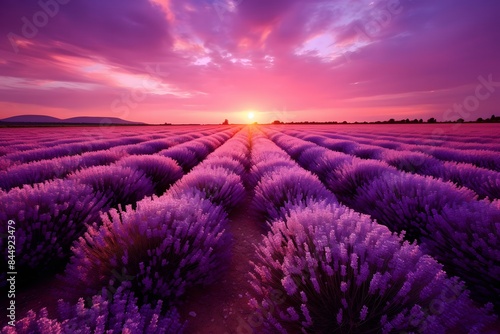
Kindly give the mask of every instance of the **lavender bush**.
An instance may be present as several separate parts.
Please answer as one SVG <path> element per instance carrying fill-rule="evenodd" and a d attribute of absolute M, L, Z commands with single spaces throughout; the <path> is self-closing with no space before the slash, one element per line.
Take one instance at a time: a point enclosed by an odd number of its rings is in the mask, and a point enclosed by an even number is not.
<path fill-rule="evenodd" d="M 165 150 L 176 144 L 176 141 L 167 139 L 157 139 L 148 141 L 126 147 L 126 151 L 128 154 L 139 155 L 154 154 L 162 150 Z"/>
<path fill-rule="evenodd" d="M 92 297 L 90 306 L 86 305 L 82 297 L 75 305 L 59 300 L 59 310 L 57 319 L 51 319 L 48 314 L 47 309 L 43 308 L 37 313 L 30 310 L 25 317 L 17 321 L 15 327 L 6 326 L 2 330 L 3 334 L 26 333 L 71 333 L 80 334 L 103 333 L 138 333 L 179 334 L 183 332 L 186 324 L 181 322 L 180 317 L 176 309 L 172 309 L 167 312 L 162 312 L 162 301 L 158 301 L 154 308 L 147 304 L 139 307 L 133 293 L 129 292 L 125 287 L 121 286 L 112 296 L 108 296 L 108 291 L 104 290 L 101 295 L 96 295 Z"/>
<path fill-rule="evenodd" d="M 355 199 L 358 192 L 366 185 L 371 183 L 376 178 L 382 179 L 398 173 L 396 169 L 387 165 L 386 163 L 374 160 L 369 160 L 353 159 L 351 163 L 348 163 L 349 159 L 345 159 L 346 163 L 336 167 L 335 169 L 327 170 L 323 179 L 329 190 L 331 190 L 337 196 L 339 200 L 349 205 L 353 205 L 357 199 Z M 341 158 L 337 160 L 339 161 L 345 160 Z"/>
<path fill-rule="evenodd" d="M 199 166 L 202 168 L 197 168 L 183 178 L 173 186 L 169 193 L 173 196 L 181 196 L 185 194 L 197 194 L 217 205 L 222 205 L 226 210 L 230 210 L 243 200 L 245 196 L 245 189 L 242 183 L 240 176 L 221 167 L 210 168 Z"/>
<path fill-rule="evenodd" d="M 183 176 L 183 171 L 173 159 L 157 155 L 152 156 L 144 155 L 137 155 L 126 157 L 120 160 L 118 164 L 120 166 L 127 167 L 144 172 L 147 177 L 153 182 L 155 194 L 159 196 L 165 192 L 169 187 Z"/>
<path fill-rule="evenodd" d="M 163 156 L 171 158 L 177 161 L 177 162 L 182 168 L 185 174 L 189 171 L 200 162 L 196 156 L 194 152 L 186 147 L 179 145 L 180 146 L 175 146 L 171 148 L 160 152 L 159 154 Z"/>
<path fill-rule="evenodd" d="M 184 147 L 193 152 L 198 160 L 198 161 L 202 161 L 212 150 L 200 140 L 198 139 L 193 141 L 192 141 L 185 144 Z"/>
<path fill-rule="evenodd" d="M 52 147 L 35 149 L 6 155 L 5 158 L 13 162 L 24 163 L 40 160 L 49 159 L 80 154 L 87 152 L 110 149 L 115 146 L 135 144 L 141 142 L 141 139 L 132 137 L 124 138 L 109 140 L 85 141 L 81 143 L 75 143 L 60 145 Z"/>
<path fill-rule="evenodd" d="M 241 176 L 245 173 L 245 166 L 239 161 L 234 159 L 234 158 L 222 155 L 223 156 L 215 156 L 211 157 L 202 162 L 202 166 L 209 168 L 214 168 L 221 167 L 231 172 Z"/>
<path fill-rule="evenodd" d="M 91 224 L 100 221 L 99 214 L 100 210 L 106 209 L 104 201 L 99 194 L 95 194 L 91 187 L 74 181 L 67 181 L 58 180 L 33 186 L 25 186 L 21 189 L 14 189 L 9 192 L 0 195 L 1 206 L 0 211 L 0 221 L 5 222 L 0 225 L 0 233 L 7 235 L 7 221 L 13 219 L 16 223 L 16 270 L 25 274 L 32 270 L 42 271 L 52 269 L 69 257 L 69 253 L 72 242 L 82 235 L 86 228 L 86 224 Z M 0 238 L 0 245 L 2 252 L 2 268 L 7 268 L 7 253 L 6 238 Z"/>
<path fill-rule="evenodd" d="M 476 201 L 457 206 L 447 202 L 440 211 L 434 210 L 427 218 L 428 235 L 422 238 L 422 247 L 424 248 L 445 266 L 446 271 L 450 274 L 459 276 L 466 282 L 474 298 L 481 302 L 489 301 L 494 303 L 498 310 L 500 306 L 498 280 L 500 276 L 500 207 L 497 201 L 493 203 L 485 201 Z"/>
<path fill-rule="evenodd" d="M 363 159 L 380 159 L 381 156 L 385 150 L 385 149 L 376 146 L 363 144 L 359 144 L 355 151 L 352 153 L 357 157 Z"/>
<path fill-rule="evenodd" d="M 119 205 L 124 205 L 133 204 L 146 196 L 151 196 L 155 190 L 153 184 L 143 171 L 132 169 L 128 167 L 114 166 L 96 166 L 79 171 L 68 176 L 69 180 L 76 180 L 81 183 L 91 186 L 95 192 L 100 192 L 104 197 L 110 207 L 116 207 Z"/>
<path fill-rule="evenodd" d="M 121 157 L 117 152 L 105 151 L 89 152 L 81 155 L 67 156 L 50 160 L 43 160 L 24 164 L 16 165 L 5 171 L 0 171 L 0 189 L 9 190 L 15 187 L 21 187 L 24 185 L 31 185 L 55 178 L 62 178 L 75 171 L 80 168 L 86 168 L 98 165 L 107 165 L 116 161 Z"/>
<path fill-rule="evenodd" d="M 316 169 L 315 166 L 318 166 L 319 163 L 328 150 L 322 147 L 316 146 L 317 147 L 312 147 L 308 148 L 301 152 L 301 153 L 297 158 L 297 162 L 302 166 L 303 166 L 308 169 L 309 169 L 310 166 L 312 172 L 315 172 Z"/>
<path fill-rule="evenodd" d="M 269 159 L 253 165 L 249 172 L 248 181 L 249 187 L 253 189 L 260 181 L 263 178 L 267 175 L 279 169 L 285 170 L 288 169 L 293 169 L 297 167 L 296 163 L 289 159 L 285 160 L 281 159 Z"/>
<path fill-rule="evenodd" d="M 103 288 L 115 289 L 124 279 L 132 284 L 132 290 L 145 302 L 157 299 L 163 299 L 165 303 L 173 303 L 186 292 L 189 287 L 196 285 L 205 285 L 213 282 L 227 263 L 229 241 L 225 232 L 227 221 L 226 213 L 219 207 L 199 197 L 185 197 L 175 198 L 165 196 L 152 200 L 144 200 L 138 203 L 136 211 L 129 209 L 124 212 L 113 210 L 105 217 L 101 227 L 93 226 L 89 228 L 86 234 L 75 243 L 70 264 L 66 268 L 64 280 L 74 296 L 92 296 Z"/>
<path fill-rule="evenodd" d="M 497 152 L 493 152 L 484 150 L 461 150 L 449 148 L 429 147 L 425 148 L 421 146 L 417 146 L 417 149 L 432 155 L 437 158 L 441 160 L 458 162 L 469 163 L 473 164 L 479 167 L 490 169 L 499 172 L 500 170 L 500 158 Z"/>
<path fill-rule="evenodd" d="M 323 145 L 331 150 L 340 152 L 348 154 L 352 154 L 358 147 L 358 143 L 352 141 L 346 140 L 340 140 L 328 139 L 323 142 Z"/>
<path fill-rule="evenodd" d="M 303 205 L 312 201 L 320 201 L 329 200 L 335 202 L 335 197 L 323 185 L 315 176 L 297 166 L 296 168 L 292 169 L 285 167 L 280 168 L 262 178 L 255 190 L 255 195 L 253 201 L 253 208 L 256 214 L 270 222 L 282 218 L 286 212 L 286 208 Z"/>
<path fill-rule="evenodd" d="M 413 240 L 429 235 L 428 218 L 432 215 L 440 213 L 447 205 L 456 206 L 466 203 L 470 203 L 476 200 L 475 193 L 466 188 L 457 188 L 454 184 L 442 182 L 430 177 L 408 174 L 384 174 L 371 182 L 359 186 L 353 207 L 369 214 L 380 223 L 386 225 L 393 231 L 406 231 L 406 239 Z"/>
<path fill-rule="evenodd" d="M 403 151 L 387 150 L 381 155 L 381 160 L 398 169 L 406 172 L 420 174 L 428 175 L 430 170 L 432 170 L 436 165 L 440 165 L 443 163 L 441 161 L 426 154 L 417 152 Z"/>
<path fill-rule="evenodd" d="M 451 181 L 458 185 L 464 186 L 474 191 L 482 198 L 487 197 L 491 199 L 496 199 L 500 198 L 500 173 L 483 168 L 479 168 L 470 164 L 446 162 L 442 166 L 442 168 L 437 167 L 429 172 L 431 174 L 446 181 Z"/>
<path fill-rule="evenodd" d="M 257 249 L 257 258 L 252 275 L 251 284 L 255 291 L 249 304 L 254 308 L 253 325 L 258 326 L 258 332 L 279 333 L 382 333 L 407 332 L 444 333 L 457 329 L 478 332 L 494 318 L 488 315 L 489 309 L 477 309 L 468 297 L 468 293 L 457 279 L 449 279 L 434 259 L 422 253 L 416 245 L 406 242 L 383 226 L 373 223 L 368 216 L 360 215 L 344 207 L 332 206 L 317 203 L 291 212 L 285 221 L 275 222 L 263 242 Z"/>

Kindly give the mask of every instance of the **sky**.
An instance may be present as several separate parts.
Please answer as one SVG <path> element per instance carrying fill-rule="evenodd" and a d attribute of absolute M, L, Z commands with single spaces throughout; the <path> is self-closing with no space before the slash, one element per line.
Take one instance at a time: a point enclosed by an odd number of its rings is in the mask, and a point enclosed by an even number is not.
<path fill-rule="evenodd" d="M 120 0 L 45 0 L 35 1 L 1 0 L 0 25 L 0 118 L 26 114 L 40 114 L 63 118 L 79 116 L 104 116 L 151 123 L 220 123 L 226 119 L 231 123 L 286 121 L 374 121 L 378 120 L 434 117 L 440 120 L 473 119 L 500 114 L 500 2 L 496 0 Z M 254 119 L 247 118 L 253 112 Z"/>

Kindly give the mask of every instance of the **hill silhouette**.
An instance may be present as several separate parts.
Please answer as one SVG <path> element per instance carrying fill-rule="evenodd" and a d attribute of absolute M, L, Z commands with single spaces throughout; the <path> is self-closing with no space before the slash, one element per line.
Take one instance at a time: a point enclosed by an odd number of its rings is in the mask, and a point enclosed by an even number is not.
<path fill-rule="evenodd" d="M 54 117 L 43 115 L 20 115 L 6 118 L 0 120 L 0 122 L 5 123 L 19 123 L 42 124 L 48 124 L 46 123 L 55 124 L 110 124 L 125 125 L 144 124 L 146 123 L 128 121 L 115 117 L 100 117 L 84 116 L 74 117 L 66 119 L 61 119 Z"/>

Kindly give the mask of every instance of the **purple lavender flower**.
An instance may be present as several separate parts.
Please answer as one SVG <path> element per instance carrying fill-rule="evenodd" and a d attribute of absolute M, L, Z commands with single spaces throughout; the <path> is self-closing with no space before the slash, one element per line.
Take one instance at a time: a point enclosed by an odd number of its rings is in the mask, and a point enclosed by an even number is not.
<path fill-rule="evenodd" d="M 430 170 L 432 170 L 436 165 L 440 165 L 443 163 L 435 158 L 423 153 L 406 151 L 385 150 L 381 157 L 381 161 L 382 160 L 390 165 L 399 169 L 406 172 L 420 174 L 428 175 Z"/>
<path fill-rule="evenodd" d="M 185 176 L 173 186 L 169 193 L 173 196 L 181 196 L 184 194 L 197 194 L 209 200 L 214 204 L 221 205 L 227 210 L 234 208 L 239 203 L 244 199 L 245 194 L 245 189 L 242 184 L 240 176 L 221 167 L 210 168 L 208 167 L 201 167 L 194 170 Z"/>
<path fill-rule="evenodd" d="M 454 205 L 448 202 L 440 211 L 434 210 L 427 218 L 427 228 L 430 234 L 421 239 L 422 247 L 430 254 L 443 264 L 447 273 L 461 277 L 467 284 L 472 293 L 472 297 L 481 302 L 489 301 L 494 303 L 498 310 L 500 306 L 498 280 L 500 276 L 500 253 L 499 249 L 500 239 L 500 208 L 498 201 L 491 203 L 487 200 L 470 202 L 463 205 Z"/>
<path fill-rule="evenodd" d="M 380 332 L 384 333 L 404 331 L 438 333 L 444 333 L 454 328 L 462 328 L 473 332 L 478 331 L 494 319 L 489 313 L 491 308 L 477 309 L 460 281 L 448 278 L 434 259 L 422 253 L 416 245 L 406 242 L 383 226 L 372 222 L 368 216 L 361 215 L 347 208 L 317 203 L 305 208 L 293 210 L 285 221 L 276 221 L 258 249 L 251 282 L 255 288 L 254 297 L 250 304 L 264 321 L 264 328 L 259 328 L 259 332 L 280 333 L 320 333 L 343 332 L 347 333 Z"/>
<path fill-rule="evenodd" d="M 161 195 L 175 182 L 183 176 L 183 171 L 173 159 L 157 155 L 147 156 L 149 155 L 138 155 L 134 156 L 131 156 L 121 159 L 118 164 L 120 166 L 127 167 L 144 172 L 145 174 L 153 183 L 156 195 Z"/>
<path fill-rule="evenodd" d="M 227 156 L 211 156 L 203 161 L 200 166 L 215 169 L 213 168 L 221 167 L 227 170 L 240 176 L 243 176 L 245 173 L 245 166 L 239 161 L 231 157 Z M 213 153 L 214 155 L 217 151 Z"/>
<path fill-rule="evenodd" d="M 447 181 L 451 181 L 458 185 L 464 186 L 474 191 L 482 198 L 487 197 L 491 199 L 496 199 L 500 198 L 500 173 L 484 168 L 480 168 L 470 164 L 449 162 L 445 162 L 442 166 L 436 166 L 435 169 L 431 170 L 429 174 Z"/>
<path fill-rule="evenodd" d="M 50 318 L 47 309 L 43 308 L 37 313 L 30 310 L 26 316 L 18 320 L 15 327 L 5 326 L 1 332 L 7 334 L 22 333 L 72 333 L 79 334 L 102 333 L 129 333 L 133 334 L 146 333 L 169 333 L 176 334 L 183 333 L 186 323 L 181 322 L 179 314 L 175 308 L 162 312 L 163 301 L 158 301 L 154 308 L 147 304 L 138 307 L 137 298 L 123 286 L 120 286 L 113 295 L 109 296 L 108 291 L 104 290 L 102 295 L 96 295 L 91 298 L 91 306 L 85 305 L 84 299 L 80 298 L 76 304 L 72 304 L 59 300 L 59 305 L 58 317 L 54 319 Z"/>
<path fill-rule="evenodd" d="M 327 190 L 317 178 L 309 172 L 298 167 L 291 169 L 286 167 L 282 167 L 263 177 L 255 189 L 255 194 L 253 202 L 253 207 L 257 215 L 269 221 L 274 221 L 283 217 L 283 213 L 282 209 L 296 206 L 300 206 L 313 201 L 319 201 L 330 200 L 335 202 L 335 198 L 333 194 Z"/>
<path fill-rule="evenodd" d="M 31 185 L 55 178 L 62 178 L 75 171 L 80 168 L 85 168 L 98 165 L 107 165 L 117 161 L 120 157 L 116 152 L 106 151 L 89 152 L 81 155 L 67 156 L 50 160 L 42 160 L 24 164 L 16 165 L 5 171 L 0 171 L 0 189 L 9 190 L 15 187 L 21 187 L 24 185 Z"/>
<path fill-rule="evenodd" d="M 467 188 L 457 188 L 454 184 L 442 182 L 430 177 L 408 174 L 385 174 L 371 182 L 361 186 L 357 192 L 353 207 L 369 214 L 380 223 L 386 225 L 393 231 L 406 231 L 406 239 L 411 240 L 419 239 L 423 236 L 429 236 L 428 218 L 435 214 L 439 214 L 446 205 L 456 206 L 465 203 L 470 203 L 476 200 L 476 194 Z"/>
<path fill-rule="evenodd" d="M 197 165 L 200 161 L 192 150 L 189 150 L 187 147 L 179 145 L 180 146 L 175 146 L 166 150 L 159 152 L 160 155 L 171 158 L 177 161 L 177 162 L 182 168 L 185 173 L 189 172 L 193 167 Z"/>
<path fill-rule="evenodd" d="M 351 163 L 346 162 L 335 169 L 333 169 L 326 173 L 324 181 L 327 186 L 340 200 L 349 205 L 353 205 L 353 203 L 357 194 L 363 186 L 370 183 L 377 178 L 383 179 L 392 175 L 398 173 L 396 169 L 387 165 L 386 163 L 374 160 L 369 160 L 353 159 Z"/>
<path fill-rule="evenodd" d="M 151 196 L 155 191 L 152 181 L 145 175 L 143 171 L 132 169 L 128 167 L 112 166 L 96 166 L 79 171 L 68 176 L 69 180 L 76 180 L 81 183 L 89 185 L 93 188 L 95 192 L 100 192 L 106 199 L 110 207 L 116 207 L 119 205 L 124 205 L 133 204 L 146 196 Z"/>
<path fill-rule="evenodd" d="M 296 163 L 288 159 L 287 160 L 279 159 L 272 159 L 268 160 L 265 160 L 259 163 L 253 165 L 250 171 L 249 170 L 248 182 L 251 188 L 254 188 L 260 181 L 264 177 L 269 174 L 270 174 L 279 169 L 292 169 L 298 167 Z"/>
<path fill-rule="evenodd" d="M 71 244 L 84 233 L 87 224 L 91 224 L 100 221 L 99 212 L 106 209 L 104 202 L 98 194 L 96 195 L 91 187 L 74 181 L 56 180 L 33 186 L 25 186 L 21 189 L 14 189 L 7 193 L 2 194 L 0 198 L 2 205 L 0 211 L 0 220 L 5 223 L 0 225 L 0 233 L 7 235 L 7 220 L 13 220 L 16 224 L 16 270 L 25 274 L 30 270 L 47 270 L 52 269 L 68 258 Z M 3 268 L 7 268 L 7 246 L 3 244 L 8 239 L 0 238 L 0 245 L 2 252 L 1 261 Z"/>
<path fill-rule="evenodd" d="M 173 198 L 168 195 L 152 200 L 144 200 L 139 202 L 135 211 L 129 207 L 125 212 L 113 210 L 105 217 L 102 227 L 91 226 L 85 235 L 76 242 L 73 248 L 73 256 L 65 272 L 65 280 L 73 295 L 84 296 L 91 296 L 105 287 L 112 290 L 123 281 L 129 281 L 132 285 L 132 290 L 137 292 L 144 302 L 161 298 L 167 303 L 174 303 L 192 286 L 210 284 L 217 278 L 221 270 L 226 266 L 229 243 L 228 235 L 224 232 L 227 222 L 226 213 L 219 207 L 199 197 L 187 197 Z"/>

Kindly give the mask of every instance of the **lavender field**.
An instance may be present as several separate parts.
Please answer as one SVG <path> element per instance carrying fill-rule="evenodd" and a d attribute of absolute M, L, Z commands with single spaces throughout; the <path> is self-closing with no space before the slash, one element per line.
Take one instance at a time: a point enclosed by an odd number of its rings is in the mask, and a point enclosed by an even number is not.
<path fill-rule="evenodd" d="M 0 129 L 0 250 L 0 281 L 6 291 L 15 293 L 14 327 L 8 325 L 9 317 L 1 318 L 2 333 L 406 333 L 499 333 L 500 291 L 500 124 L 418 124 L 414 125 L 261 125 L 82 127 Z M 1 306 L 9 315 L 12 298 L 2 294 Z"/>

